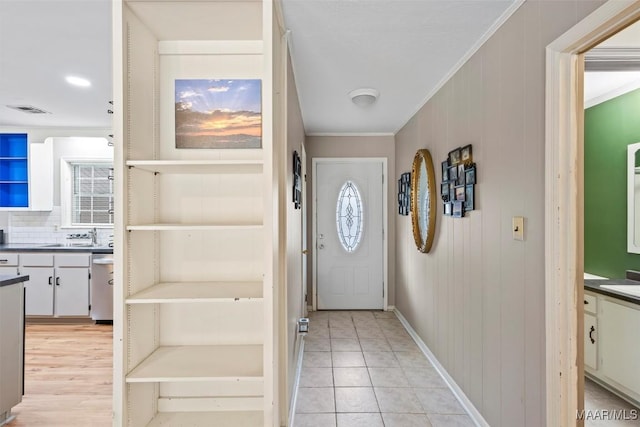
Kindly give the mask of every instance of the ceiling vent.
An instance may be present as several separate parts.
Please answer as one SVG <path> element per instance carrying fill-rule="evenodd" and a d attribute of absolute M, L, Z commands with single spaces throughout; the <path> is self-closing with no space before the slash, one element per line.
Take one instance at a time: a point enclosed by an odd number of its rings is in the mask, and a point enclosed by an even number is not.
<path fill-rule="evenodd" d="M 7 107 L 13 109 L 27 113 L 32 114 L 51 114 L 50 112 L 43 110 L 33 106 L 27 105 L 7 105 Z"/>

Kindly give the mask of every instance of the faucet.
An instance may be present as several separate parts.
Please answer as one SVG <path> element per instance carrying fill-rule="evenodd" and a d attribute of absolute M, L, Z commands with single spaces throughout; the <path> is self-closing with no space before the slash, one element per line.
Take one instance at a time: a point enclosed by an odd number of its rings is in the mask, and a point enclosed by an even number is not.
<path fill-rule="evenodd" d="M 97 245 L 97 230 L 95 227 L 86 234 L 89 234 L 92 240 L 92 244 L 95 245 Z"/>

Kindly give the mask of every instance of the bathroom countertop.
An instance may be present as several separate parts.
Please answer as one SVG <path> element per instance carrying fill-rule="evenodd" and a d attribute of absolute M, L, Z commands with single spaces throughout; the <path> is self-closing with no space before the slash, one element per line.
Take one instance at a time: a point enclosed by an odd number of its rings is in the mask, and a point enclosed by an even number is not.
<path fill-rule="evenodd" d="M 597 279 L 591 280 L 584 280 L 584 289 L 619 299 L 636 304 L 640 305 L 640 297 L 620 292 L 613 289 L 601 288 L 602 285 L 636 286 L 640 286 L 640 282 L 638 281 L 626 279 L 607 279 L 601 280 Z"/>
<path fill-rule="evenodd" d="M 53 243 L 8 243 L 6 244 L 0 244 L 0 251 L 11 252 L 85 252 L 83 253 L 89 252 L 99 254 L 104 254 L 113 253 L 113 248 L 105 245 L 91 246 L 77 246 L 69 245 L 51 246 Z"/>

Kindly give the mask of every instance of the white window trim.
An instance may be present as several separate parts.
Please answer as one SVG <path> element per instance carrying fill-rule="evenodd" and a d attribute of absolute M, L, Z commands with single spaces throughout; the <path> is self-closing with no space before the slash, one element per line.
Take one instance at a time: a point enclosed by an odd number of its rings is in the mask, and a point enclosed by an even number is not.
<path fill-rule="evenodd" d="M 72 165 L 78 163 L 85 163 L 98 164 L 113 165 L 112 159 L 98 158 L 60 158 L 60 191 L 61 213 L 61 224 L 60 228 L 65 229 L 85 229 L 90 228 L 113 229 L 113 225 L 100 224 L 92 225 L 88 224 L 82 225 L 76 225 L 72 223 Z"/>

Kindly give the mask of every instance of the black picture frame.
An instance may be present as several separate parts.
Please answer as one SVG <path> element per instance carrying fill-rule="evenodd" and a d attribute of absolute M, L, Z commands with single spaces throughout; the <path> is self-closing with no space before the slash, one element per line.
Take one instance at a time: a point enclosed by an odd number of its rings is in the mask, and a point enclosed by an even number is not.
<path fill-rule="evenodd" d="M 466 164 L 464 165 L 473 163 L 472 145 L 468 143 L 468 145 L 462 147 L 460 150 L 461 151 L 460 158 L 461 163 Z"/>
<path fill-rule="evenodd" d="M 475 185 L 471 184 L 465 186 L 465 193 L 464 208 L 465 212 L 471 211 L 475 209 L 474 202 L 474 186 Z"/>
<path fill-rule="evenodd" d="M 449 184 L 448 182 L 445 182 L 441 183 L 441 195 L 442 199 L 444 202 L 448 202 L 450 198 L 449 188 Z"/>
<path fill-rule="evenodd" d="M 452 182 L 457 182 L 458 178 L 458 170 L 457 166 L 451 166 L 453 167 L 449 167 L 448 172 L 449 182 L 454 181 Z"/>
<path fill-rule="evenodd" d="M 459 218 L 463 217 L 464 213 L 463 204 L 465 203 L 461 201 L 454 201 L 452 204 L 452 216 L 458 218 Z"/>
<path fill-rule="evenodd" d="M 476 169 L 475 164 L 474 164 L 469 167 L 465 169 L 465 185 L 475 184 L 476 182 Z"/>
<path fill-rule="evenodd" d="M 460 147 L 457 148 L 449 152 L 448 157 L 448 161 L 451 167 L 456 166 L 461 162 L 461 154 Z"/>
<path fill-rule="evenodd" d="M 398 214 L 404 216 L 409 215 L 410 209 L 411 178 L 411 172 L 407 172 L 402 174 L 401 175 L 398 181 Z"/>
<path fill-rule="evenodd" d="M 442 181 L 444 182 L 449 181 L 450 178 L 449 178 L 448 174 L 449 164 L 448 160 L 446 160 L 441 163 L 442 173 Z"/>
<path fill-rule="evenodd" d="M 444 203 L 443 212 L 444 215 L 447 216 L 451 216 L 452 214 L 452 203 L 450 202 L 446 202 L 448 203 Z"/>
<path fill-rule="evenodd" d="M 465 185 L 465 171 L 463 163 L 458 165 L 457 176 L 457 185 Z"/>
<path fill-rule="evenodd" d="M 292 197 L 295 209 L 301 209 L 302 199 L 302 191 L 301 168 L 301 160 L 299 155 L 296 150 L 293 153 L 293 197 Z"/>
<path fill-rule="evenodd" d="M 464 201 L 465 199 L 465 185 L 455 186 L 455 192 L 454 196 L 451 200 L 458 201 Z"/>

